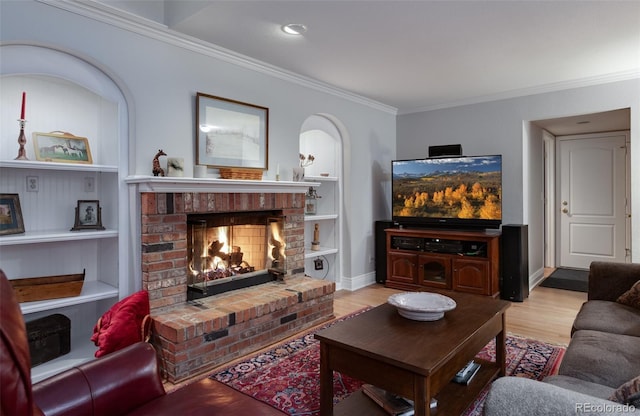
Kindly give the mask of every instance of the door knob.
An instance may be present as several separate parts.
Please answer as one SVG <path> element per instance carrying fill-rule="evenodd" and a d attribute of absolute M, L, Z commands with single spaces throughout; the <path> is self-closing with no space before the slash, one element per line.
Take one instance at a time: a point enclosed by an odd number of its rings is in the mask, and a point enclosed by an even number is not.
<path fill-rule="evenodd" d="M 566 200 L 562 202 L 562 205 L 566 206 L 567 204 L 568 206 L 568 202 Z"/>
<path fill-rule="evenodd" d="M 568 213 L 568 209 L 567 208 L 563 208 L 562 210 L 562 214 L 563 213 L 567 214 Z"/>

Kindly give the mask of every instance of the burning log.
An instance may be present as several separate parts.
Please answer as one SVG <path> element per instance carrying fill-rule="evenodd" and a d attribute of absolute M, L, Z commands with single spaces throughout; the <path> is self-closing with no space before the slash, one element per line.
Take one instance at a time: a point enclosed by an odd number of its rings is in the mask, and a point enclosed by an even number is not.
<path fill-rule="evenodd" d="M 212 241 L 208 248 L 208 257 L 211 258 L 219 257 L 221 259 L 227 262 L 228 256 L 229 255 L 221 251 L 225 244 L 224 242 L 220 242 L 219 240 L 214 240 L 216 241 Z"/>
<path fill-rule="evenodd" d="M 235 275 L 234 271 L 230 269 L 216 269 L 214 270 L 209 270 L 205 272 L 202 274 L 204 282 L 205 281 L 211 281 L 228 277 Z"/>
<path fill-rule="evenodd" d="M 233 249 L 232 253 L 229 254 L 229 262 L 232 267 L 240 265 L 243 261 L 243 255 L 244 253 L 240 251 L 242 249 L 238 246 L 234 246 Z"/>

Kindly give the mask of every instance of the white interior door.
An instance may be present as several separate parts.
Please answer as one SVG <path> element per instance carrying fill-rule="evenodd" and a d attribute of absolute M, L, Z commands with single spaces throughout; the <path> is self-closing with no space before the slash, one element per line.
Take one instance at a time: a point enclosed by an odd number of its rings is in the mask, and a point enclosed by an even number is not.
<path fill-rule="evenodd" d="M 625 262 L 626 256 L 626 133 L 604 133 L 576 136 L 557 137 L 556 145 L 558 182 L 559 186 L 556 201 L 558 217 L 559 249 L 559 266 L 587 269 L 592 261 L 606 261 Z"/>

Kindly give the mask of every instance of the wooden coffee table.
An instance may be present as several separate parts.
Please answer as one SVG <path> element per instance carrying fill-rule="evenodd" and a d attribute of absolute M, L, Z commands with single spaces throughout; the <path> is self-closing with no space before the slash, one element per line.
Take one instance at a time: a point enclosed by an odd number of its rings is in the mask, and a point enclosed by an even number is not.
<path fill-rule="evenodd" d="M 333 408 L 333 371 L 338 371 L 415 401 L 415 416 L 432 415 L 428 404 L 434 396 L 438 401 L 436 414 L 441 415 L 456 415 L 462 413 L 486 385 L 498 375 L 505 376 L 505 312 L 511 303 L 484 296 L 447 292 L 441 292 L 456 301 L 457 308 L 446 313 L 443 319 L 431 322 L 418 322 L 401 317 L 394 306 L 384 304 L 316 333 L 315 337 L 320 341 L 321 358 L 320 369 L 320 414 L 324 416 L 364 414 L 371 415 L 388 414 L 361 392 L 356 392 Z M 493 337 L 496 342 L 496 363 L 478 360 L 481 364 L 480 370 L 467 387 L 451 382 L 456 373 L 482 349 Z"/>

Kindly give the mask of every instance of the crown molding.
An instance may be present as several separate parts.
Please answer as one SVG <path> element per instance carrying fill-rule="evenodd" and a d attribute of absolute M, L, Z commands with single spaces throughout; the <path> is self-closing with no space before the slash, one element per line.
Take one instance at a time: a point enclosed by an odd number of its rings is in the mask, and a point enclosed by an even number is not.
<path fill-rule="evenodd" d="M 381 111 L 396 115 L 399 109 L 382 103 L 295 73 L 221 47 L 172 30 L 165 25 L 112 7 L 95 1 L 87 0 L 36 0 L 42 3 L 125 30 L 175 46 L 217 59 L 309 88 L 357 103 Z"/>
<path fill-rule="evenodd" d="M 626 71 L 560 82 L 547 84 L 528 88 L 511 90 L 496 94 L 474 97 L 467 99 L 443 104 L 439 104 L 431 106 L 420 107 L 408 110 L 402 110 L 398 111 L 398 115 L 412 114 L 462 106 L 489 102 L 540 94 L 585 87 L 600 85 L 610 83 L 635 79 L 640 79 L 640 68 L 634 70 Z"/>

